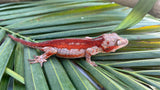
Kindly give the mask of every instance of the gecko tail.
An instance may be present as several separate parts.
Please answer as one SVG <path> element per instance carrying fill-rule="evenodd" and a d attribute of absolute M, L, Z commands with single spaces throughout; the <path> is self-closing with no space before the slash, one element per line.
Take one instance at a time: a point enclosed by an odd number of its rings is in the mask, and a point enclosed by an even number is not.
<path fill-rule="evenodd" d="M 12 39 L 17 42 L 21 42 L 20 43 L 29 47 L 33 48 L 37 47 L 36 43 L 26 41 L 15 37 L 9 34 L 7 35 Z"/>

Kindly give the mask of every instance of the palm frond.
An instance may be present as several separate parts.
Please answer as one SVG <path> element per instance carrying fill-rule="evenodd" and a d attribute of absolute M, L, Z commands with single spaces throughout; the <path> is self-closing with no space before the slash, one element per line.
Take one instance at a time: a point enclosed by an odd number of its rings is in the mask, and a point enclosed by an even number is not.
<path fill-rule="evenodd" d="M 8 84 L 11 81 L 10 76 L 14 78 L 13 89 L 17 90 L 34 89 L 42 90 L 57 89 L 72 90 L 79 89 L 77 90 L 89 89 L 93 90 L 100 89 L 110 89 L 108 90 L 119 89 L 121 90 L 130 89 L 150 90 L 154 88 L 160 89 L 159 69 L 160 61 L 160 52 L 159 48 L 160 48 L 159 42 L 160 34 L 159 36 L 160 21 L 150 17 L 144 17 L 154 4 L 156 0 L 140 0 L 140 1 L 133 10 L 124 7 L 117 4 L 105 1 L 89 0 L 55 0 L 53 1 L 25 2 L 2 4 L 0 6 L 0 39 L 1 43 L 0 48 L 0 78 L 1 82 L 0 85 L 0 89 L 4 89 L 8 88 Z M 129 45 L 126 47 L 119 50 L 115 53 L 98 54 L 92 57 L 92 61 L 93 60 L 100 66 L 96 67 L 92 67 L 82 59 L 73 60 L 65 59 L 58 58 L 54 56 L 50 58 L 45 64 L 44 62 L 44 67 L 41 68 L 39 64 L 29 64 L 28 59 L 32 59 L 34 54 L 39 56 L 40 52 L 34 49 L 31 49 L 22 45 L 14 42 L 7 36 L 7 32 L 13 34 L 20 38 L 30 41 L 35 42 L 39 42 L 48 40 L 56 38 L 75 37 L 79 37 L 90 36 L 95 37 L 103 33 L 113 32 L 114 30 L 121 36 L 129 40 Z M 144 6 L 144 2 L 147 2 Z"/>

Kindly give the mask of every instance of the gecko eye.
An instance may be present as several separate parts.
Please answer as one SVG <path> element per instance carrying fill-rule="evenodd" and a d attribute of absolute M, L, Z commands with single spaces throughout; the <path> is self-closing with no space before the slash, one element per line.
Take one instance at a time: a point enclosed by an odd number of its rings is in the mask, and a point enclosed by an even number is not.
<path fill-rule="evenodd" d="M 118 45 L 116 46 L 119 46 L 128 44 L 128 40 L 126 39 L 118 39 L 116 44 Z"/>
<path fill-rule="evenodd" d="M 117 40 L 117 46 L 118 46 L 122 45 L 122 41 L 121 40 Z"/>

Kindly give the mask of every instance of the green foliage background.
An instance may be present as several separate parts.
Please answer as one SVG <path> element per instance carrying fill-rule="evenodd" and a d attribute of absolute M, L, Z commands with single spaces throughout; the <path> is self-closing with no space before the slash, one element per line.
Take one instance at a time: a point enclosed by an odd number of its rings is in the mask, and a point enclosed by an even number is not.
<path fill-rule="evenodd" d="M 35 1 L 12 3 L 0 4 L 0 39 L 1 43 L 0 48 L 0 90 L 10 89 L 9 82 L 14 90 L 49 90 L 47 89 L 56 90 L 93 90 L 97 89 L 118 90 L 130 90 L 134 89 L 143 90 L 160 89 L 160 72 L 159 68 L 160 62 L 160 49 L 159 51 L 160 43 L 159 38 L 160 24 L 159 20 L 148 15 L 146 15 L 150 10 L 156 1 L 157 0 L 140 0 L 136 6 L 132 10 L 126 7 L 121 6 L 117 4 L 106 1 L 88 0 L 56 0 L 52 1 Z M 54 56 L 48 59 L 48 60 L 41 69 L 40 64 L 29 64 L 28 59 L 32 59 L 34 55 L 40 55 L 39 50 L 32 49 L 24 46 L 11 40 L 7 35 L 9 33 L 29 41 L 35 42 L 39 42 L 57 38 L 62 38 L 81 37 L 90 36 L 95 37 L 104 33 L 108 33 L 110 32 L 116 32 L 121 36 L 129 40 L 129 45 L 126 47 L 121 49 L 114 53 L 99 54 L 92 57 L 92 59 L 100 66 L 96 67 L 90 66 L 83 58 L 74 60 L 64 59 L 58 58 Z"/>

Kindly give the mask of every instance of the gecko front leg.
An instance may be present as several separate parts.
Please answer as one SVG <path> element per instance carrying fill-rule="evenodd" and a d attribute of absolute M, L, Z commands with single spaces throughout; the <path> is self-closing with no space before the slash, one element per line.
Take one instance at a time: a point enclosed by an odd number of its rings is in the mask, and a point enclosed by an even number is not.
<path fill-rule="evenodd" d="M 98 53 L 102 52 L 102 49 L 96 46 L 89 48 L 86 50 L 86 56 L 85 54 L 86 60 L 89 64 L 93 66 L 97 66 L 95 62 L 91 61 L 91 56 L 94 55 L 98 54 Z"/>
<path fill-rule="evenodd" d="M 42 51 L 46 52 L 45 53 L 39 56 L 34 56 L 34 59 L 30 59 L 28 60 L 32 62 L 30 62 L 31 64 L 36 63 L 40 63 L 41 67 L 43 66 L 43 62 L 44 62 L 48 61 L 46 59 L 53 55 L 57 53 L 57 49 L 52 47 L 45 47 L 41 48 L 37 48 L 40 49 Z"/>

